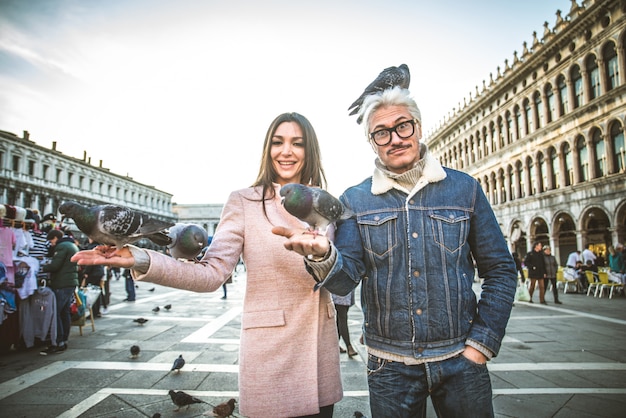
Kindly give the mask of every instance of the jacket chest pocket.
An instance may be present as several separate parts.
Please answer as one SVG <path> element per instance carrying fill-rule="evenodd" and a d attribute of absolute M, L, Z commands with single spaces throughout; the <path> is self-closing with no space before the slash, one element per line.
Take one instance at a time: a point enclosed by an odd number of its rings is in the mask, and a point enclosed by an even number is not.
<path fill-rule="evenodd" d="M 434 211 L 429 214 L 431 223 L 433 236 L 436 243 L 450 252 L 454 252 L 464 245 L 466 241 L 469 228 L 469 222 L 470 218 L 467 212 L 451 210 L 445 210 L 443 211 Z"/>
<path fill-rule="evenodd" d="M 397 214 L 371 214 L 364 216 L 359 216 L 357 220 L 359 227 L 365 251 L 379 257 L 386 257 L 391 250 L 397 246 Z"/>

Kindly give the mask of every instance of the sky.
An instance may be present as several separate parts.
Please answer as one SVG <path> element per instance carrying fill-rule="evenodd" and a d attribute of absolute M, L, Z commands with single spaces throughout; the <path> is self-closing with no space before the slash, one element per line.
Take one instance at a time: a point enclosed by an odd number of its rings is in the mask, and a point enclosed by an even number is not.
<path fill-rule="evenodd" d="M 85 152 L 94 167 L 101 163 L 111 171 L 172 194 L 174 204 L 223 204 L 231 191 L 250 186 L 257 177 L 264 138 L 270 122 L 281 113 L 295 111 L 307 117 L 317 132 L 330 193 L 337 195 L 372 174 L 375 155 L 355 117 L 348 115 L 348 107 L 385 67 L 408 64 L 411 74 L 410 90 L 421 110 L 425 137 L 486 80 L 523 48 L 523 41 L 531 45 L 534 30 L 542 37 L 545 20 L 554 28 L 557 10 L 568 16 L 572 0 L 306 0 L 106 0 L 0 0 L 0 129 L 19 135 L 28 130 L 32 141 L 49 149 L 55 141 L 58 151 L 81 160 Z"/>

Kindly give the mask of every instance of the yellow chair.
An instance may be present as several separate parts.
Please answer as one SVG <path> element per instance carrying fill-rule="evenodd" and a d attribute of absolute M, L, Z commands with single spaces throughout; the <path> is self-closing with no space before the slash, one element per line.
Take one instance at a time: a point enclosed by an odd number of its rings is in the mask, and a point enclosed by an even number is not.
<path fill-rule="evenodd" d="M 586 275 L 588 282 L 588 288 L 587 295 L 588 297 L 593 289 L 594 293 L 594 297 L 597 297 L 600 289 L 600 285 L 602 284 L 599 277 L 599 273 L 596 273 L 586 269 L 585 274 Z"/>
<path fill-rule="evenodd" d="M 615 282 L 609 281 L 609 273 L 605 271 L 599 273 L 600 286 L 599 297 L 601 297 L 606 289 L 608 296 L 609 294 L 609 299 L 612 299 L 615 288 L 622 291 L 624 290 L 623 284 Z"/>

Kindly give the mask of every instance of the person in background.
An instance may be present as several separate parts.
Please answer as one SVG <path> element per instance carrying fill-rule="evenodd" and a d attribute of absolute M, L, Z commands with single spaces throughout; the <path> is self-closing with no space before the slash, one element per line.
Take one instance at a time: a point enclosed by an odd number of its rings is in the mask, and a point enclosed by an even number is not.
<path fill-rule="evenodd" d="M 122 274 L 125 279 L 125 286 L 127 297 L 124 301 L 129 302 L 135 302 L 136 298 L 135 285 L 130 268 L 125 268 Z"/>
<path fill-rule="evenodd" d="M 595 267 L 597 258 L 594 252 L 591 250 L 592 244 L 588 243 L 583 251 L 581 255 L 583 266 L 588 265 L 589 260 Z"/>
<path fill-rule="evenodd" d="M 348 313 L 349 309 L 355 302 L 354 290 L 347 295 L 343 296 L 332 294 L 333 303 L 337 312 L 337 320 L 338 334 L 340 339 L 343 339 L 346 349 L 340 348 L 340 353 L 347 353 L 349 357 L 356 356 L 357 352 L 351 344 L 348 322 Z"/>
<path fill-rule="evenodd" d="M 62 352 L 67 350 L 71 324 L 71 312 L 70 308 L 76 287 L 79 285 L 78 274 L 78 265 L 70 259 L 79 251 L 74 241 L 73 237 L 66 236 L 61 230 L 53 229 L 47 233 L 47 239 L 49 242 L 53 253 L 49 263 L 43 265 L 41 268 L 44 272 L 50 273 L 49 281 L 47 285 L 54 291 L 56 300 L 57 314 L 57 341 L 51 341 L 51 345 L 44 350 L 39 353 L 45 355 Z"/>
<path fill-rule="evenodd" d="M 539 291 L 540 303 L 547 304 L 545 300 L 545 283 L 546 273 L 544 261 L 544 255 L 542 249 L 542 243 L 537 241 L 533 245 L 533 250 L 527 254 L 524 260 L 524 264 L 528 270 L 528 276 L 531 281 L 529 288 L 529 292 L 531 298 L 529 302 L 533 303 L 532 297 L 536 286 L 538 285 Z"/>
<path fill-rule="evenodd" d="M 81 287 L 84 287 L 88 284 L 98 287 L 100 290 L 100 294 L 91 307 L 94 317 L 98 318 L 101 317 L 101 309 L 103 294 L 102 295 L 103 283 L 106 279 L 104 267 L 101 265 L 91 265 L 89 266 L 84 266 L 80 268 L 81 276 Z M 85 248 L 89 250 L 94 248 L 99 245 L 90 238 L 89 237 L 87 246 Z"/>
<path fill-rule="evenodd" d="M 180 261 L 160 253 L 131 246 L 120 249 L 112 257 L 101 249 L 80 252 L 74 259 L 81 264 L 109 264 L 132 269 L 134 277 L 138 280 L 199 292 L 216 292 L 233 272 L 242 255 L 247 271 L 246 289 L 244 295 L 239 357 L 239 414 L 253 418 L 274 417 L 333 417 L 334 406 L 343 396 L 335 315 L 330 292 L 325 289 L 314 291 L 315 281 L 306 270 L 301 256 L 285 250 L 282 238 L 271 233 L 272 227 L 280 225 L 296 228 L 302 227 L 301 221 L 289 214 L 281 204 L 280 187 L 292 182 L 324 188 L 326 183 L 317 137 L 311 123 L 299 113 L 283 113 L 273 120 L 266 133 L 258 176 L 251 187 L 232 192 L 224 206 L 221 218 L 210 245 L 201 261 Z M 246 127 L 236 128 L 236 134 L 247 135 Z"/>
<path fill-rule="evenodd" d="M 517 283 L 515 265 L 492 209 L 479 183 L 465 173 L 443 167 L 420 140 L 422 136 L 420 111 L 408 90 L 396 87 L 366 97 L 362 106 L 363 125 L 366 135 L 377 157 L 373 176 L 346 190 L 339 199 L 356 215 L 338 222 L 333 243 L 327 237 L 306 234 L 302 228 L 275 227 L 272 232 L 286 238 L 285 247 L 304 257 L 304 261 L 318 283 L 317 288 L 345 296 L 361 282 L 364 339 L 368 352 L 368 376 L 371 416 L 376 418 L 425 417 L 428 396 L 439 416 L 458 417 L 493 417 L 492 388 L 486 362 L 498 353 L 513 304 Z M 480 301 L 474 291 L 475 264 L 483 281 Z"/>
<path fill-rule="evenodd" d="M 524 283 L 526 279 L 523 268 L 522 262 L 517 252 L 515 251 L 516 252 L 512 252 L 512 256 L 515 263 L 516 269 L 518 273 L 518 278 L 520 278 L 522 282 L 523 283 Z"/>
<path fill-rule="evenodd" d="M 551 282 L 552 286 L 552 290 L 555 304 L 563 304 L 559 301 L 558 294 L 557 281 L 556 276 L 558 269 L 558 264 L 556 258 L 552 255 L 550 246 L 543 247 L 544 257 L 544 263 L 546 274 L 546 280 L 544 286 Z"/>
<path fill-rule="evenodd" d="M 611 246 L 609 248 L 609 255 L 608 259 L 609 263 L 609 276 L 612 281 L 626 285 L 626 263 L 624 259 L 623 250 L 623 245 L 619 242 L 615 247 Z"/>

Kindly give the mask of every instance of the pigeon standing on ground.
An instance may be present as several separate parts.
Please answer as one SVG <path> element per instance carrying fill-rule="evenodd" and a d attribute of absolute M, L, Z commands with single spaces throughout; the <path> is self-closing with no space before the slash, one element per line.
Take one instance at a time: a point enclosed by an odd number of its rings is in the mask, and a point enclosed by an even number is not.
<path fill-rule="evenodd" d="M 236 400 L 232 398 L 225 402 L 224 402 L 214 407 L 212 412 L 216 417 L 220 418 L 224 418 L 231 417 L 234 411 Z"/>
<path fill-rule="evenodd" d="M 142 317 L 135 319 L 132 321 L 138 323 L 141 325 L 146 324 L 144 323 L 148 322 L 148 319 L 146 319 Z"/>
<path fill-rule="evenodd" d="M 198 225 L 192 224 L 180 224 L 180 223 L 169 229 L 168 235 L 172 241 L 168 246 L 171 256 L 176 259 L 194 260 L 204 247 L 208 245 L 208 234 L 206 230 Z"/>
<path fill-rule="evenodd" d="M 185 364 L 185 360 L 183 358 L 182 353 L 174 362 L 170 371 L 174 371 L 175 369 L 177 372 L 181 372 L 180 371 Z"/>
<path fill-rule="evenodd" d="M 131 358 L 133 358 L 134 359 L 138 357 L 140 352 L 140 348 L 138 345 L 134 345 L 130 347 Z"/>
<path fill-rule="evenodd" d="M 365 418 L 365 416 L 359 411 L 355 411 L 353 417 L 356 418 Z"/>
<path fill-rule="evenodd" d="M 172 306 L 171 304 L 168 304 L 164 306 L 164 310 L 165 309 L 169 311 L 170 310 Z"/>
<path fill-rule="evenodd" d="M 156 307 L 151 310 L 155 313 L 158 313 L 160 310 L 159 306 L 156 306 Z"/>
<path fill-rule="evenodd" d="M 174 223 L 154 219 L 145 214 L 126 207 L 113 205 L 100 205 L 88 207 L 73 201 L 63 202 L 58 211 L 63 215 L 63 219 L 68 218 L 73 219 L 78 229 L 84 233 L 95 242 L 105 245 L 115 246 L 118 251 L 125 245 L 134 243 L 143 238 L 148 238 L 156 244 L 164 246 L 169 244 L 171 240 L 164 230 L 174 225 Z"/>
<path fill-rule="evenodd" d="M 169 390 L 169 394 L 174 404 L 178 407 L 175 411 L 179 411 L 181 407 L 186 406 L 188 410 L 189 405 L 196 403 L 207 403 L 201 400 L 186 393 L 182 391 Z"/>
<path fill-rule="evenodd" d="M 315 235 L 319 234 L 324 235 L 328 226 L 337 220 L 342 219 L 347 219 L 354 215 L 352 211 L 345 207 L 339 200 L 323 189 L 295 183 L 283 185 L 279 192 L 282 197 L 282 204 L 289 213 L 309 225 L 309 231 Z"/>
<path fill-rule="evenodd" d="M 398 67 L 393 66 L 385 69 L 380 73 L 374 81 L 367 86 L 359 98 L 352 103 L 348 109 L 351 110 L 350 115 L 355 115 L 361 111 L 361 107 L 364 101 L 365 97 L 398 86 L 405 89 L 408 89 L 410 82 L 410 74 L 408 66 L 406 64 L 402 64 Z M 357 117 L 357 124 L 362 124 L 362 116 Z"/>

